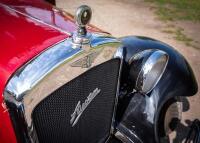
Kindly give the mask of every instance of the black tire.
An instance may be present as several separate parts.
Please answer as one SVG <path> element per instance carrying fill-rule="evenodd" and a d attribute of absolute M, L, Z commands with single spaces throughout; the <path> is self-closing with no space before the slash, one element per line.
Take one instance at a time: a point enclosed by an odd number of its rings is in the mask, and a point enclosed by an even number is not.
<path fill-rule="evenodd" d="M 180 102 L 180 98 L 173 98 L 169 100 L 164 104 L 164 105 L 161 111 L 159 121 L 158 130 L 159 136 L 161 140 L 166 139 L 168 139 L 169 134 L 176 129 L 176 128 L 178 124 L 181 120 L 182 114 L 182 103 Z"/>

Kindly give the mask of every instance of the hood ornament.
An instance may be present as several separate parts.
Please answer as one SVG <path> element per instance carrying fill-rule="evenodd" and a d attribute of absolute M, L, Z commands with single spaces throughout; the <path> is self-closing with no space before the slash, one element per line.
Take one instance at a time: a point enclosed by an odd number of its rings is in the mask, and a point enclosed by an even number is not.
<path fill-rule="evenodd" d="M 73 43 L 76 44 L 88 44 L 90 42 L 91 34 L 87 32 L 86 25 L 89 24 L 90 21 L 92 16 L 92 11 L 90 7 L 86 5 L 83 5 L 79 7 L 78 8 L 76 12 L 75 17 L 76 23 L 78 27 L 76 32 L 73 33 Z"/>

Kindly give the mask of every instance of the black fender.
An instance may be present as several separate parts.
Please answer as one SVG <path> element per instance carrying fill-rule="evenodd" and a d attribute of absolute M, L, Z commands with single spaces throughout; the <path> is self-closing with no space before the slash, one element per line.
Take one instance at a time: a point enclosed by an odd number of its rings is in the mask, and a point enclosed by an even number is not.
<path fill-rule="evenodd" d="M 117 130 L 126 137 L 129 141 L 138 142 L 146 142 L 150 143 L 159 142 L 158 123 L 159 115 L 162 108 L 165 103 L 170 99 L 177 96 L 191 96 L 195 94 L 198 90 L 197 83 L 194 76 L 193 72 L 185 58 L 169 45 L 153 39 L 145 37 L 128 36 L 128 37 L 119 38 L 121 39 L 123 46 L 124 62 L 122 70 L 120 92 L 117 111 L 116 116 L 117 125 L 116 126 Z M 162 77 L 158 83 L 152 91 L 146 95 L 143 95 L 139 93 L 135 93 L 131 92 L 132 88 L 128 75 L 129 75 L 129 67 L 128 62 L 131 57 L 135 54 L 142 51 L 149 49 L 158 49 L 164 51 L 169 55 L 169 59 L 168 64 L 164 73 Z"/>

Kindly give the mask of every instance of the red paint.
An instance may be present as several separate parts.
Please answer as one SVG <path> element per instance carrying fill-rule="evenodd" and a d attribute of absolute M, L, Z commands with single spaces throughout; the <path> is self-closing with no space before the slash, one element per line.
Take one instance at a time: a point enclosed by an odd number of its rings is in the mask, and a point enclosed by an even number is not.
<path fill-rule="evenodd" d="M 0 63 L 0 95 L 2 95 L 5 86 L 7 82 L 11 76 L 14 72 L 28 61 L 50 46 L 63 39 L 69 36 L 52 27 L 56 27 L 68 32 L 73 32 L 76 27 L 73 16 L 68 13 L 54 7 L 47 3 L 42 0 L 0 0 Z M 15 143 L 16 139 L 11 123 L 8 112 L 4 112 L 5 110 L 1 105 L 4 97 L 0 96 L 0 143 Z M 103 31 L 91 25 L 86 28 L 90 31 L 103 32 Z M 48 24 L 41 23 L 37 21 L 37 20 L 41 20 Z M 36 20 L 33 19 L 31 17 L 35 18 Z"/>
<path fill-rule="evenodd" d="M 74 16 L 69 13 L 61 10 L 57 8 L 46 2 L 42 0 L 0 0 L 1 1 L 4 3 L 17 10 L 33 17 L 41 20 L 49 24 L 62 29 L 69 32 L 74 32 L 72 31 L 76 30 L 76 26 L 74 20 Z M 98 28 L 93 25 L 91 25 L 86 28 L 90 31 L 97 32 L 105 32 Z"/>
<path fill-rule="evenodd" d="M 61 40 L 69 36 L 62 33 L 48 26 L 33 20 L 33 19 L 24 16 L 10 9 L 0 5 L 0 95 L 0 143 L 15 143 L 16 139 L 13 130 L 9 117 L 8 112 L 4 112 L 5 110 L 1 105 L 3 101 L 2 94 L 7 81 L 15 71 L 25 63 L 35 56 L 48 47 Z"/>

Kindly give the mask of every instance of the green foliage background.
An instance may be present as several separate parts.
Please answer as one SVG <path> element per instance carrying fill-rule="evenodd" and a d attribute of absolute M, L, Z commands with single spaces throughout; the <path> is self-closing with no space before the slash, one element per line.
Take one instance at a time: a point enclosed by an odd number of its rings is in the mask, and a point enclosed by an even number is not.
<path fill-rule="evenodd" d="M 200 22 L 200 0 L 145 0 L 149 2 L 153 2 L 157 3 L 157 7 L 158 5 L 156 12 L 159 16 L 161 20 L 167 21 L 168 20 L 172 21 L 175 20 L 189 20 L 197 22 Z"/>

